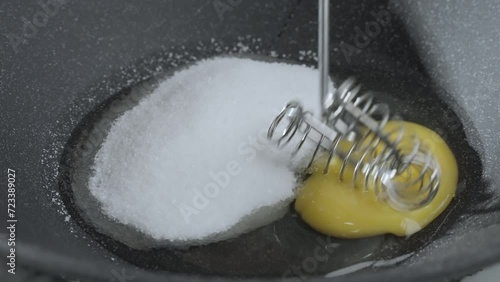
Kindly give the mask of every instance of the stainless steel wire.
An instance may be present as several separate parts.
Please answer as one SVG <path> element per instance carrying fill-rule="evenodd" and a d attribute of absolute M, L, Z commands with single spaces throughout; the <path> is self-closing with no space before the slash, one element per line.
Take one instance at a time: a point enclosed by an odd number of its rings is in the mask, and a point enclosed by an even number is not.
<path fill-rule="evenodd" d="M 308 169 L 320 153 L 326 154 L 326 162 L 322 173 L 328 173 L 332 159 L 336 157 L 341 160 L 339 180 L 347 180 L 347 171 L 351 172 L 351 182 L 353 186 L 373 190 L 378 198 L 387 201 L 393 208 L 401 210 L 413 210 L 427 205 L 435 196 L 439 187 L 441 172 L 438 162 L 417 137 L 405 132 L 401 122 L 391 128 L 387 126 L 389 121 L 397 121 L 397 118 L 391 118 L 388 105 L 376 102 L 371 91 L 362 92 L 362 85 L 357 83 L 354 78 L 348 78 L 334 92 L 329 91 L 329 0 L 319 0 L 318 17 L 318 59 L 321 120 L 316 119 L 310 112 L 304 111 L 300 103 L 293 101 L 287 104 L 273 121 L 268 131 L 268 138 L 273 140 L 279 127 L 284 130 L 277 140 L 278 147 L 286 146 L 297 134 L 301 136 L 291 155 L 295 156 L 307 140 L 315 145 L 308 165 Z"/>
<path fill-rule="evenodd" d="M 321 114 L 323 119 L 326 112 L 323 104 L 329 92 L 329 25 L 329 0 L 319 0 L 318 19 L 318 67 L 320 74 L 320 106 L 322 110 Z"/>
<path fill-rule="evenodd" d="M 434 157 L 416 136 L 404 131 L 402 123 L 390 118 L 389 108 L 386 104 L 376 103 L 372 93 L 361 91 L 362 87 L 354 78 L 349 78 L 340 85 L 333 94 L 332 104 L 326 108 L 325 120 L 318 120 L 310 112 L 304 111 L 298 102 L 289 102 L 270 125 L 268 132 L 268 138 L 274 141 L 279 127 L 284 130 L 277 139 L 278 146 L 282 147 L 290 143 L 296 136 L 300 136 L 295 147 L 292 152 L 293 157 L 302 148 L 306 140 L 313 143 L 314 147 L 308 166 L 309 168 L 320 154 L 326 155 L 326 162 L 322 173 L 328 173 L 331 161 L 334 157 L 338 157 L 341 162 L 339 176 L 340 180 L 347 180 L 346 174 L 349 170 L 352 186 L 367 190 L 372 188 L 378 198 L 386 201 L 394 208 L 400 210 L 413 210 L 427 205 L 435 196 L 438 190 L 441 174 L 439 165 Z M 390 128 L 386 125 L 392 120 L 397 125 Z"/>

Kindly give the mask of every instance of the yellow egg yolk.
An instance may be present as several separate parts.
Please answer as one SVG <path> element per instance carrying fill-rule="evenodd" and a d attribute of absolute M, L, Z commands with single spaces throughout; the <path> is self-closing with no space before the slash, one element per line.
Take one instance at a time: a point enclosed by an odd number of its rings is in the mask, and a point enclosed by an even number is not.
<path fill-rule="evenodd" d="M 352 185 L 352 181 L 339 180 L 339 173 L 342 161 L 337 158 L 332 159 L 327 175 L 322 174 L 325 160 L 314 163 L 312 175 L 304 183 L 300 189 L 295 204 L 295 208 L 305 222 L 318 232 L 340 238 L 360 238 L 390 233 L 400 236 L 409 236 L 425 227 L 443 212 L 455 195 L 458 179 L 458 169 L 454 155 L 443 139 L 433 131 L 423 126 L 408 122 L 403 122 L 404 133 L 416 135 L 434 156 L 441 168 L 441 175 L 439 189 L 433 200 L 422 208 L 410 211 L 398 211 L 376 197 L 372 189 L 367 190 Z M 352 177 L 347 168 L 344 172 L 347 178 Z M 396 123 L 389 123 L 387 127 L 393 127 Z"/>

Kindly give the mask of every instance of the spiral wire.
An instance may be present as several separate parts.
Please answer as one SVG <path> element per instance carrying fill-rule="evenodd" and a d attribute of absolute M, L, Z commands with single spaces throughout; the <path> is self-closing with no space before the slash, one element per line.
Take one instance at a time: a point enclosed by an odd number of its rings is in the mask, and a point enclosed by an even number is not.
<path fill-rule="evenodd" d="M 272 122 L 268 132 L 268 138 L 272 140 L 279 128 L 285 127 L 277 140 L 278 147 L 283 147 L 290 143 L 296 136 L 301 136 L 291 155 L 295 156 L 307 140 L 315 145 L 312 155 L 308 164 L 309 169 L 320 152 L 327 155 L 323 173 L 328 174 L 332 157 L 338 157 L 341 161 L 339 179 L 345 181 L 346 171 L 351 169 L 352 175 L 351 179 L 353 187 L 360 187 L 365 190 L 372 189 L 378 198 L 387 202 L 392 207 L 398 210 L 413 210 L 426 206 L 435 196 L 439 187 L 441 173 L 439 165 L 435 158 L 417 136 L 406 134 L 401 121 L 397 118 L 391 118 L 388 105 L 376 102 L 371 92 L 361 92 L 362 85 L 357 83 L 354 78 L 348 78 L 338 88 L 325 99 L 324 109 L 326 114 L 322 120 L 318 120 L 309 111 L 304 111 L 300 103 L 293 101 L 288 103 Z M 394 129 L 387 126 L 390 121 L 395 121 L 397 125 Z"/>

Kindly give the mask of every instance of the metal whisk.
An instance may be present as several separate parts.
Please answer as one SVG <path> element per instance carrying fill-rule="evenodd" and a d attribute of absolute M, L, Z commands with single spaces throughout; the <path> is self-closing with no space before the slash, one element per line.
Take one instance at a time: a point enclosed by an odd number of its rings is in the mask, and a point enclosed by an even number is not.
<path fill-rule="evenodd" d="M 439 164 L 434 157 L 416 136 L 406 135 L 400 121 L 394 129 L 386 126 L 391 119 L 388 104 L 376 103 L 372 92 L 361 92 L 362 86 L 352 78 L 347 79 L 333 92 L 328 91 L 328 62 L 328 58 L 324 40 L 328 41 L 328 0 L 320 0 L 320 38 L 319 42 L 320 98 L 322 109 L 322 120 L 317 119 L 309 112 L 305 111 L 298 102 L 289 102 L 273 121 L 268 131 L 268 139 L 274 139 L 277 128 L 284 128 L 277 140 L 278 146 L 282 147 L 289 143 L 298 133 L 301 137 L 291 155 L 296 155 L 307 139 L 316 145 L 308 166 L 312 165 L 320 151 L 327 154 L 326 163 L 322 173 L 328 173 L 331 161 L 334 156 L 342 161 L 339 174 L 340 180 L 344 180 L 346 171 L 352 172 L 351 180 L 354 187 L 361 186 L 364 190 L 373 189 L 377 197 L 399 210 L 414 210 L 427 205 L 435 196 L 438 190 L 441 176 Z"/>
<path fill-rule="evenodd" d="M 320 152 L 326 155 L 326 163 L 322 172 L 327 175 L 332 157 L 338 157 L 341 161 L 339 176 L 340 180 L 345 180 L 347 169 L 352 173 L 351 180 L 353 186 L 367 190 L 372 188 L 378 198 L 386 201 L 394 208 L 400 210 L 412 210 L 423 207 L 434 198 L 438 190 L 441 174 L 439 165 L 433 156 L 417 137 L 405 133 L 401 124 L 397 122 L 395 128 L 390 128 L 386 126 L 390 119 L 389 107 L 385 104 L 376 104 L 371 93 L 360 94 L 361 85 L 356 85 L 354 78 L 349 78 L 334 93 L 334 102 L 327 110 L 326 121 L 317 120 L 310 112 L 304 111 L 299 102 L 289 102 L 273 121 L 268 131 L 268 138 L 275 141 L 277 129 L 283 129 L 281 135 L 277 137 L 277 143 L 279 147 L 283 147 L 291 142 L 295 136 L 301 136 L 292 152 L 295 156 L 307 140 L 315 145 L 308 167 L 317 159 Z"/>

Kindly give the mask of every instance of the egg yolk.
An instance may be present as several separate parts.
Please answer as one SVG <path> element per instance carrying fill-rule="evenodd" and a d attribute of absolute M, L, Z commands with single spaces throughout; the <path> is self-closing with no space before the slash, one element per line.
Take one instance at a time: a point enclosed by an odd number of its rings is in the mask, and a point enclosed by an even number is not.
<path fill-rule="evenodd" d="M 409 236 L 417 232 L 426 226 L 445 210 L 455 194 L 458 180 L 458 169 L 454 155 L 443 139 L 433 131 L 423 126 L 408 122 L 403 122 L 404 134 L 412 134 L 417 136 L 435 158 L 440 166 L 441 170 L 440 186 L 433 200 L 423 207 L 409 211 L 398 211 L 376 197 L 373 189 L 366 190 L 352 185 L 352 181 L 345 181 L 353 175 L 347 168 L 344 172 L 344 179 L 339 181 L 339 174 L 342 162 L 339 158 L 333 158 L 329 166 L 328 174 L 323 174 L 323 169 L 326 163 L 325 159 L 313 164 L 313 172 L 300 189 L 295 204 L 295 208 L 305 222 L 314 229 L 324 234 L 340 238 L 360 238 L 390 233 L 399 236 Z M 390 122 L 386 128 L 395 126 L 395 122 Z"/>

